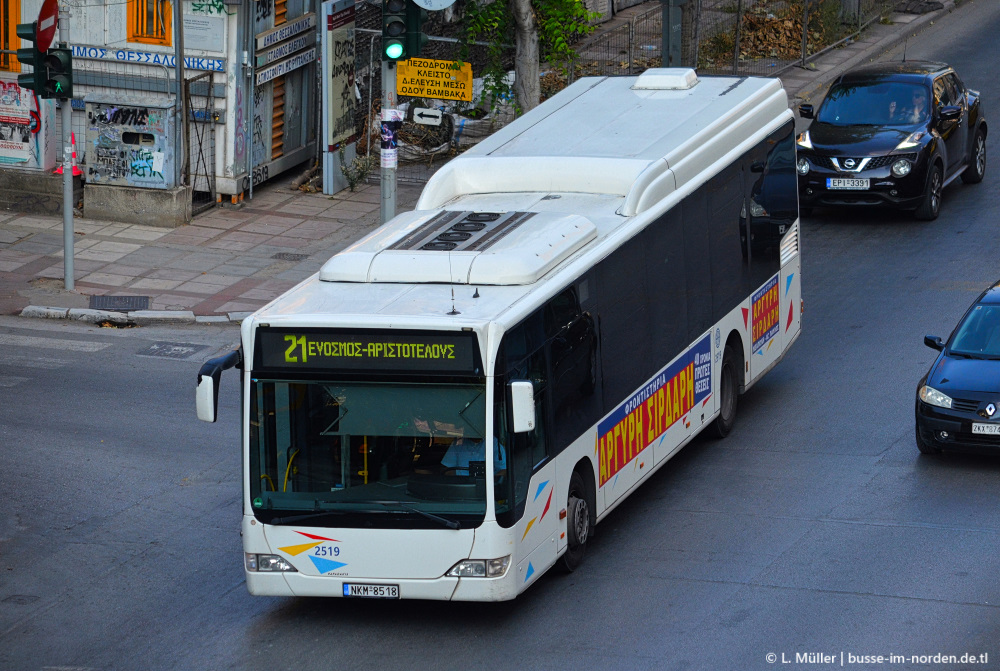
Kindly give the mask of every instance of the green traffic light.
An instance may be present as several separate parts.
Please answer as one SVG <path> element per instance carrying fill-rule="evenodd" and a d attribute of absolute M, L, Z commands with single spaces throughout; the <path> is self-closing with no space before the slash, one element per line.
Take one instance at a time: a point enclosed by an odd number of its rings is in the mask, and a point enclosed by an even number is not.
<path fill-rule="evenodd" d="M 402 43 L 398 42 L 389 42 L 385 48 L 385 53 L 387 57 L 394 60 L 398 59 L 402 56 L 404 49 Z"/>

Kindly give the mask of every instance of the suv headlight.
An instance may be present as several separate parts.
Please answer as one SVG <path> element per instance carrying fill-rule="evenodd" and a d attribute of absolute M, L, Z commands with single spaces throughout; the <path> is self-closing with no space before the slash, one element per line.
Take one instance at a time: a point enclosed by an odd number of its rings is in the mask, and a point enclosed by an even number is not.
<path fill-rule="evenodd" d="M 916 131 L 912 133 L 896 147 L 896 151 L 901 150 L 912 149 L 919 146 L 920 141 L 925 134 L 925 131 Z"/>
<path fill-rule="evenodd" d="M 797 146 L 807 149 L 813 149 L 810 134 L 808 130 L 806 130 L 799 134 L 797 138 Z"/>
<path fill-rule="evenodd" d="M 952 406 L 952 398 L 929 386 L 925 385 L 919 389 L 919 398 L 924 402 L 930 405 L 950 409 Z"/>
<path fill-rule="evenodd" d="M 899 159 L 892 164 L 891 170 L 894 176 L 899 177 L 903 177 L 909 174 L 912 168 L 912 164 L 906 159 Z"/>

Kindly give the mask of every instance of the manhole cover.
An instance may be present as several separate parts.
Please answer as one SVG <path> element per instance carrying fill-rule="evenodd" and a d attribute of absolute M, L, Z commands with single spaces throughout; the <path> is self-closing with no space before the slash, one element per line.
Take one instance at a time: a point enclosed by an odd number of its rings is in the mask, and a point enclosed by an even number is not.
<path fill-rule="evenodd" d="M 305 254 L 284 252 L 275 253 L 271 258 L 279 260 L 294 261 L 302 261 L 307 259 L 309 255 Z"/>
<path fill-rule="evenodd" d="M 139 352 L 138 355 L 180 359 L 185 358 L 206 348 L 208 346 L 195 344 L 164 342 L 156 342 L 146 349 Z"/>
<path fill-rule="evenodd" d="M 101 310 L 126 312 L 136 310 L 148 310 L 149 306 L 149 296 L 95 295 L 90 297 L 89 305 L 90 309 Z"/>

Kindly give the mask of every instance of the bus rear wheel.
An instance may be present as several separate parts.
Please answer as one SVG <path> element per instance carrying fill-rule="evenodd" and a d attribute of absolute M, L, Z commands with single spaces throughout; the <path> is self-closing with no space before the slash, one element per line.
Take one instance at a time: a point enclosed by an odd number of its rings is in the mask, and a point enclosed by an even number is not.
<path fill-rule="evenodd" d="M 735 423 L 737 411 L 738 399 L 737 370 L 737 358 L 734 350 L 730 345 L 726 345 L 724 352 L 719 383 L 720 413 L 710 427 L 710 433 L 719 439 L 727 436 Z"/>
<path fill-rule="evenodd" d="M 570 479 L 567 504 L 567 548 L 561 559 L 561 567 L 567 572 L 572 572 L 582 564 L 591 530 L 590 509 L 583 480 L 579 473 L 574 472 Z"/>

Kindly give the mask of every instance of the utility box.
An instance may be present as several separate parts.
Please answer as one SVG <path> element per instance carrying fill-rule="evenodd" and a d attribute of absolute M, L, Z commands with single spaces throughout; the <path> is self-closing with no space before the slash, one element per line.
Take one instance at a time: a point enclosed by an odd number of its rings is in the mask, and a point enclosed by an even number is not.
<path fill-rule="evenodd" d="M 162 100 L 116 97 L 113 101 L 94 93 L 85 98 L 87 121 L 85 165 L 87 184 L 140 187 L 155 189 L 170 189 L 176 186 L 175 171 L 176 144 L 174 103 Z"/>

